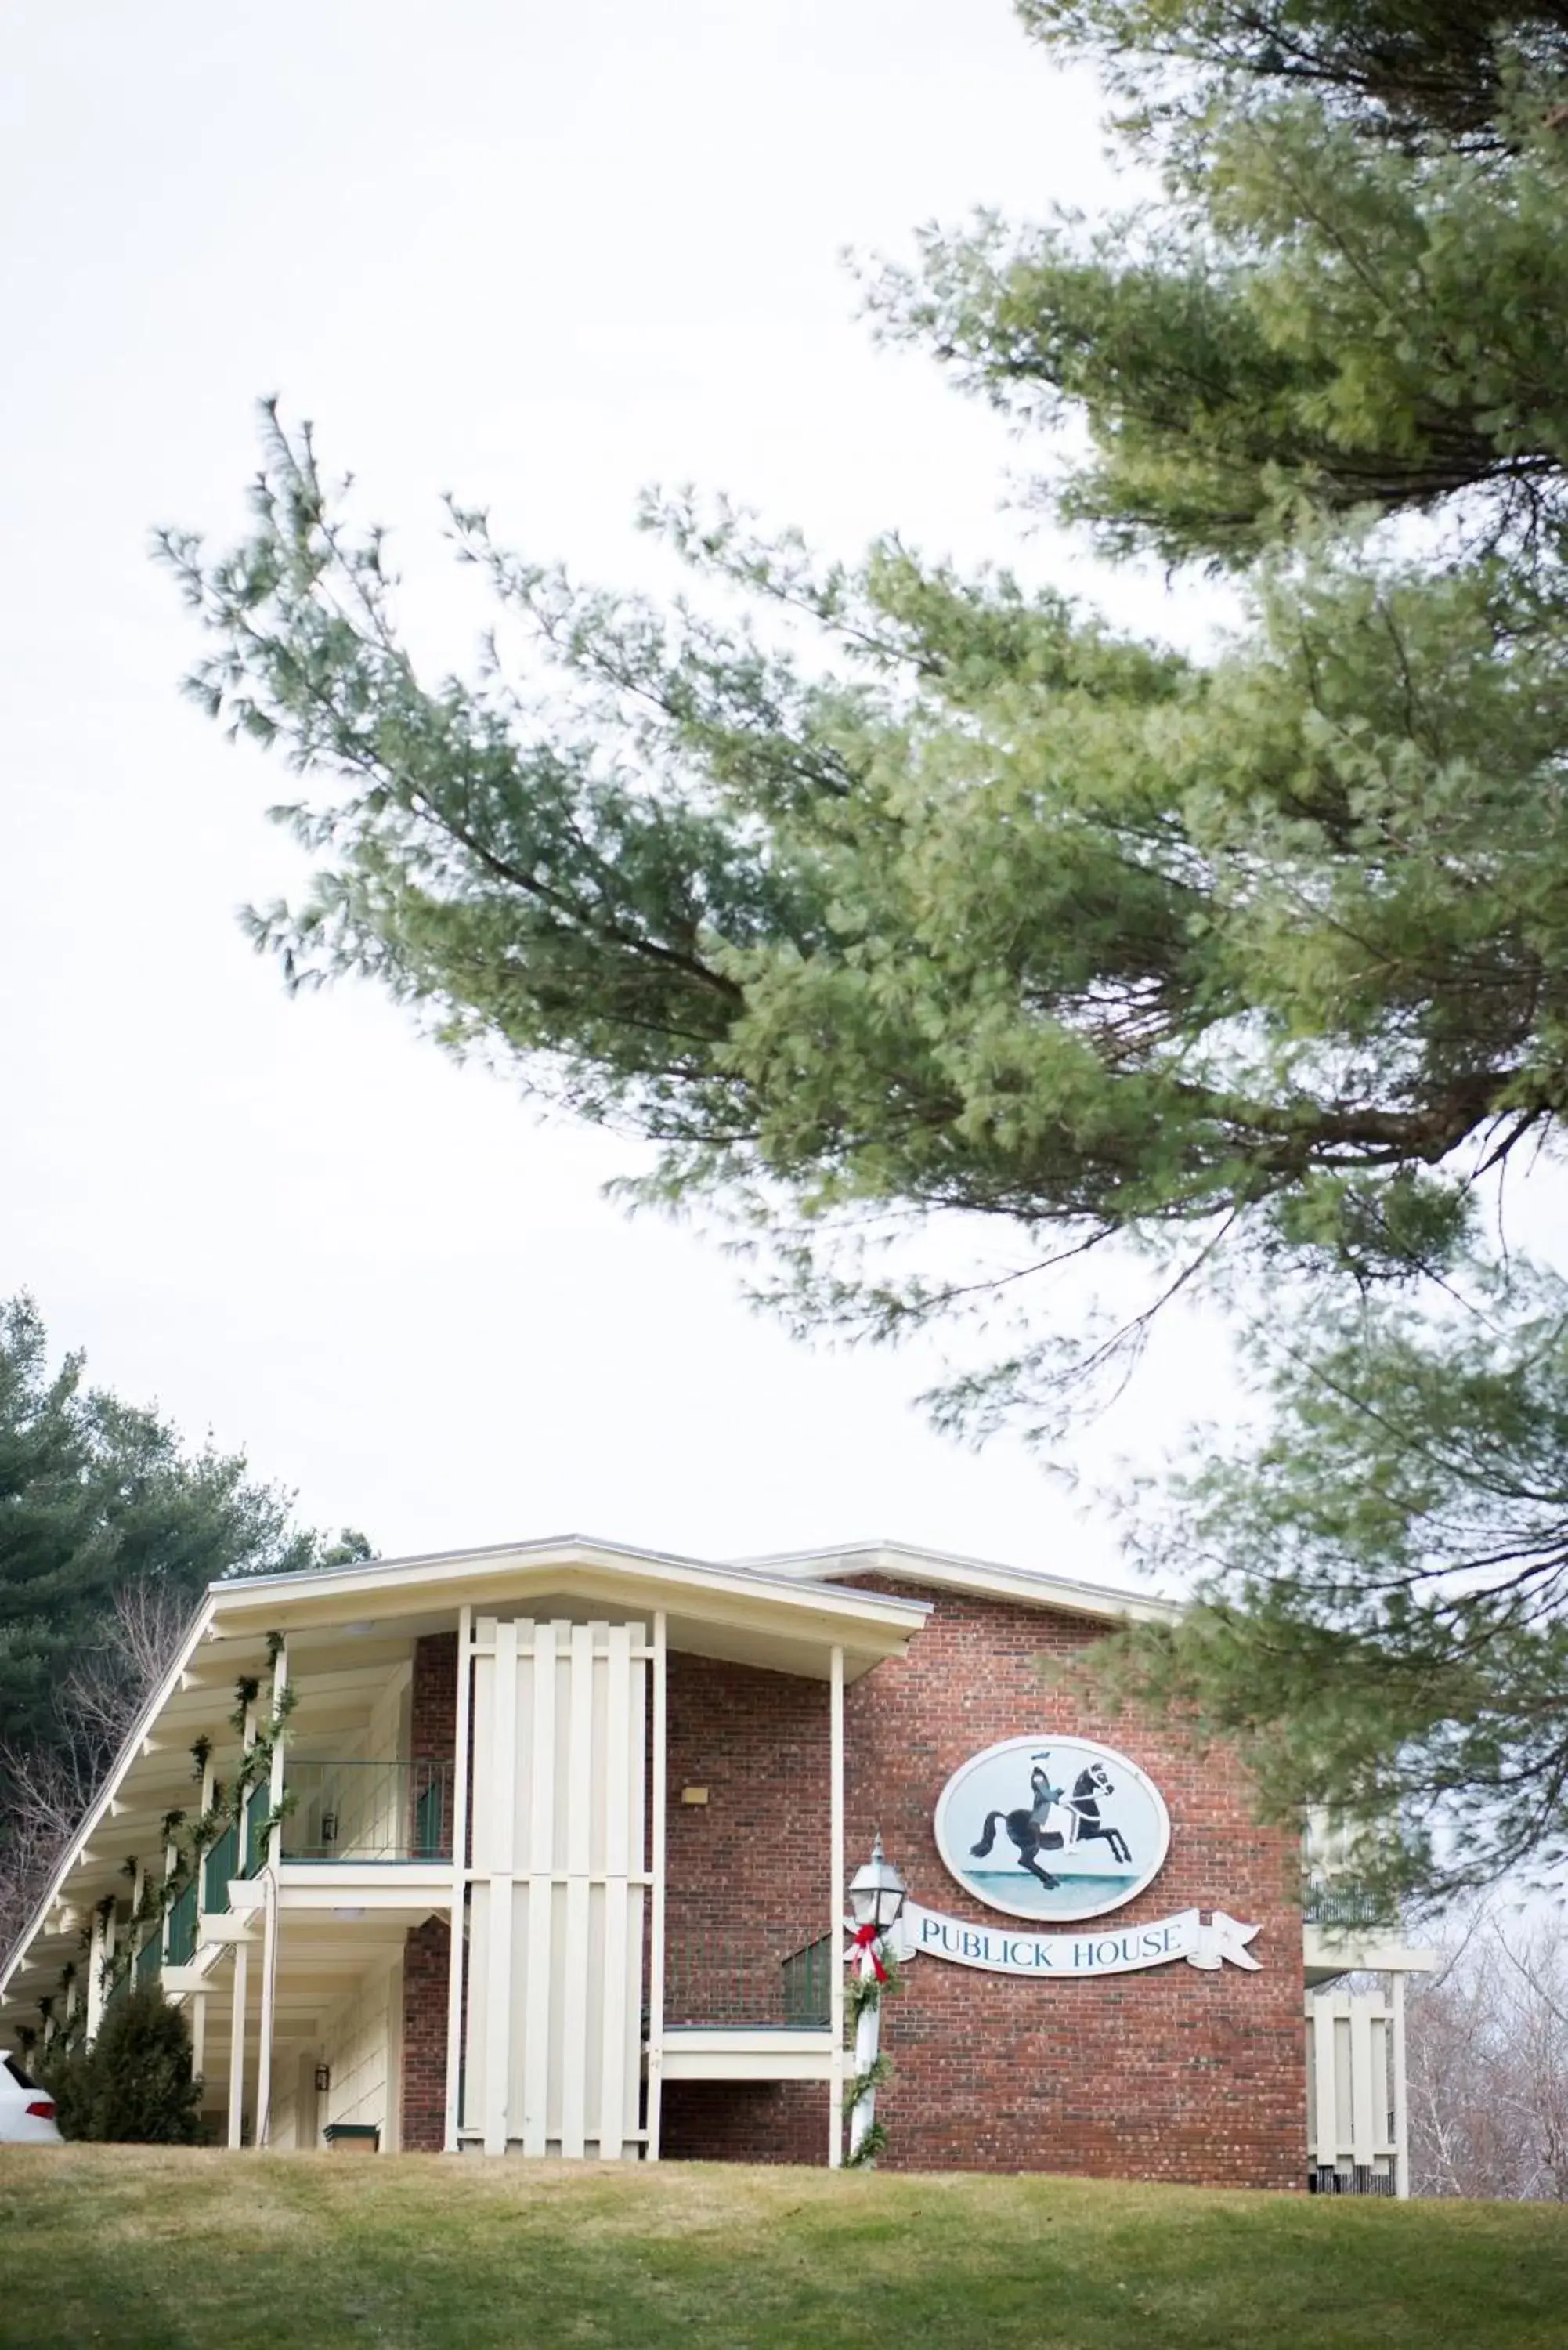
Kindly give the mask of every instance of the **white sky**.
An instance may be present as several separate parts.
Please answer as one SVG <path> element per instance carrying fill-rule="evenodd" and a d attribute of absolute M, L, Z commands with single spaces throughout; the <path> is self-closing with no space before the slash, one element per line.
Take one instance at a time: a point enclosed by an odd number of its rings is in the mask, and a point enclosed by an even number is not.
<path fill-rule="evenodd" d="M 910 1405 L 929 1361 L 804 1350 L 745 1309 L 732 1267 L 698 1236 L 606 1206 L 597 1187 L 629 1162 L 611 1139 L 536 1121 L 503 1082 L 452 1068 L 364 990 L 290 1003 L 236 929 L 234 908 L 294 882 L 298 868 L 260 813 L 290 779 L 223 741 L 176 693 L 196 642 L 146 544 L 157 522 L 234 535 L 254 457 L 253 401 L 277 390 L 398 533 L 421 627 L 461 659 L 475 619 L 437 538 L 442 490 L 491 504 L 501 535 L 607 580 L 639 581 L 653 558 L 630 528 L 636 492 L 652 480 L 722 487 L 846 555 L 889 525 L 926 548 L 1083 578 L 1083 564 L 998 511 L 1008 467 L 1029 460 L 924 360 L 875 350 L 839 256 L 846 244 L 907 255 L 913 225 L 992 203 L 1017 217 L 1108 196 L 1092 88 L 1052 71 L 997 0 L 278 0 L 263 11 L 175 0 L 78 0 L 6 11 L 0 30 L 0 290 L 9 333 L 0 398 L 0 739 L 6 766 L 0 856 L 0 1293 L 31 1287 L 58 1343 L 86 1346 L 93 1377 L 249 1452 L 317 1523 L 358 1523 L 387 1552 L 580 1529 L 701 1554 L 739 1554 L 886 1534 L 1065 1572 L 1116 1576 L 1114 1535 L 1009 1444 L 975 1457 L 938 1439 Z M 1082 1451 L 1091 1482 L 1125 1452 L 1151 1459 L 1220 1375 L 1221 1349 L 1185 1325 Z M 1161 625 L 1158 585 L 1116 585 L 1119 616 Z"/>

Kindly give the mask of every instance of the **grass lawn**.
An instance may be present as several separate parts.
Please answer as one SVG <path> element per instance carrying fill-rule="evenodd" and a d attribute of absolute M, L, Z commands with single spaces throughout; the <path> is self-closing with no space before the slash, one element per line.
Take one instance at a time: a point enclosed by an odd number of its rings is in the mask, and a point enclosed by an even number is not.
<path fill-rule="evenodd" d="M 1562 2350 L 1568 2342 L 1568 2210 L 1543 2206 L 1348 2201 L 1101 2184 L 1051 2177 L 881 2176 L 680 2164 L 642 2168 L 71 2147 L 0 2149 L 0 2343 L 9 2350 L 252 2350 L 376 2345 L 397 2350 L 514 2350 L 514 2345 L 626 2345 L 626 2350 L 1430 2350 L 1438 2344 L 1501 2350 Z"/>

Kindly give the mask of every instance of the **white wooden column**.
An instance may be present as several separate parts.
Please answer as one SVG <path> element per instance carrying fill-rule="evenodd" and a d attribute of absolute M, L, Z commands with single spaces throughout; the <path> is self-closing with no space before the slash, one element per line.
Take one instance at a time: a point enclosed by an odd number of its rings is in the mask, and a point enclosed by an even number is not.
<path fill-rule="evenodd" d="M 659 2159 L 664 2024 L 667 1813 L 667 1615 L 660 1609 L 654 1616 L 649 1863 L 651 1875 L 647 2095 L 646 2099 L 647 2159 Z"/>
<path fill-rule="evenodd" d="M 457 1637 L 456 1721 L 453 1760 L 452 1859 L 450 1918 L 451 1929 L 446 2058 L 444 2151 L 456 2154 L 460 2149 L 460 2093 L 462 2056 L 462 2018 L 470 1765 L 472 1611 L 466 1604 L 460 1609 Z"/>
<path fill-rule="evenodd" d="M 227 2143 L 230 2148 L 237 2148 L 243 2144 L 243 2115 L 245 2045 L 245 2015 L 248 1990 L 248 1947 L 243 1942 L 234 1946 L 228 2102 Z"/>
<path fill-rule="evenodd" d="M 227 2142 L 231 2148 L 238 2148 L 243 2141 L 243 2113 L 245 2052 L 245 2024 L 248 1996 L 248 1948 L 242 1942 L 234 1946 L 231 2016 L 228 2132 Z M 242 1748 L 248 1752 L 254 1744 L 256 1733 L 256 1701 L 252 1698 L 244 1706 Z M 236 1867 L 244 1867 L 248 1798 L 239 1804 L 236 1818 Z"/>
<path fill-rule="evenodd" d="M 278 1705 L 287 1687 L 287 1650 L 285 1643 L 275 1660 L 270 1692 L 273 1740 L 269 1763 L 266 1877 L 258 2044 L 255 2145 L 259 2148 L 270 2144 L 276 1971 L 280 1927 L 277 1871 L 281 1859 L 282 1822 L 279 1813 L 284 1789 L 284 1733 L 278 1723 Z"/>
<path fill-rule="evenodd" d="M 831 2055 L 828 2157 L 829 2168 L 840 2167 L 843 2158 L 843 2049 L 845 2021 L 845 1972 L 842 1958 L 845 1908 L 845 1761 L 844 1650 L 836 1644 L 831 1650 L 830 1680 L 830 1929 L 829 1960 Z"/>
<path fill-rule="evenodd" d="M 285 1641 L 275 1661 L 271 1687 L 271 1710 L 274 1725 L 268 1790 L 269 1821 L 267 1853 L 268 1865 L 275 1870 L 281 1860 L 282 1821 L 280 1815 L 285 1779 L 285 1733 L 278 1722 L 278 1704 L 286 1693 L 288 1676 L 287 1648 Z"/>
<path fill-rule="evenodd" d="M 208 1994 L 203 1991 L 194 1994 L 192 2003 L 192 2076 L 203 2076 L 205 2068 L 205 2047 L 208 2010 Z M 216 1782 L 216 1764 L 210 1753 L 202 1768 L 200 1795 L 200 1817 L 205 1819 L 213 1808 Z M 194 1854 L 198 1939 L 205 1889 L 207 1846 Z"/>
<path fill-rule="evenodd" d="M 270 2144 L 273 2053 L 275 2011 L 275 1978 L 280 1925 L 276 1875 L 269 1866 L 265 1887 L 265 1897 L 258 2039 L 258 2064 L 254 2144 L 259 2149 Z"/>
<path fill-rule="evenodd" d="M 161 1958 L 166 1964 L 168 1957 L 171 1918 L 171 1903 L 165 1892 L 159 1926 Z M 178 1863 L 178 1847 L 171 1836 L 165 1844 L 163 1860 L 163 1882 L 166 1888 Z"/>
<path fill-rule="evenodd" d="M 112 1963 L 119 1943 L 119 1924 L 117 1911 L 111 1910 L 102 1926 L 102 1941 L 101 1959 L 99 1970 L 99 2022 L 100 2028 L 108 1996 L 103 1985 L 104 1967 L 109 1968 L 110 1982 L 114 1981 Z"/>
<path fill-rule="evenodd" d="M 103 1969 L 106 1958 L 105 1922 L 100 1913 L 95 1908 L 89 1934 L 85 2007 L 84 2043 L 90 2046 L 96 2038 L 103 2010 Z"/>

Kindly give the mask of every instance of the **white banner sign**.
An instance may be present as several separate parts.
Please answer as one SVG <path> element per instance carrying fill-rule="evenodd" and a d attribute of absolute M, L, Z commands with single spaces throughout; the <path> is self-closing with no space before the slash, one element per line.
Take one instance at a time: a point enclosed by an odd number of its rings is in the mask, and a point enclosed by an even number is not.
<path fill-rule="evenodd" d="M 1207 1924 L 1196 1908 L 1151 1923 L 1109 1930 L 1086 1928 L 1073 1933 L 1040 1934 L 1012 1927 L 978 1926 L 909 1902 L 892 1938 L 899 1959 L 929 1955 L 988 1971 L 1062 1978 L 1136 1970 L 1183 1959 L 1197 1968 L 1214 1971 L 1225 1962 L 1253 1970 L 1261 1965 L 1247 1947 L 1261 1929 L 1220 1911 L 1210 1912 Z"/>

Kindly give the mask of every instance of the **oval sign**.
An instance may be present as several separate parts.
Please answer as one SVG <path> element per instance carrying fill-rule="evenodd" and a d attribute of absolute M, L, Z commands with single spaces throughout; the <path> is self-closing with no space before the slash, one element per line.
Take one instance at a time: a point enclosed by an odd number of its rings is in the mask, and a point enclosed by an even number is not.
<path fill-rule="evenodd" d="M 956 1880 L 985 1905 L 1021 1918 L 1075 1920 L 1100 1915 L 1131 1900 L 1157 1877 L 1169 1847 L 1170 1824 L 1165 1803 L 1150 1778 L 1123 1754 L 1092 1741 L 1048 1733 L 1004 1741 L 971 1757 L 950 1778 L 939 1799 L 934 1818 L 935 1837 L 943 1863 Z"/>

